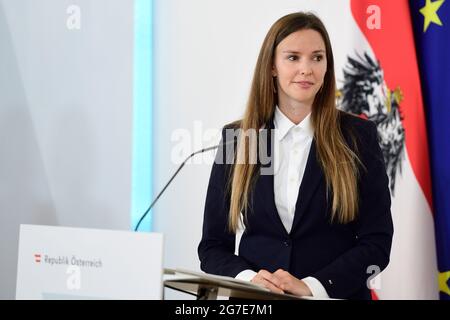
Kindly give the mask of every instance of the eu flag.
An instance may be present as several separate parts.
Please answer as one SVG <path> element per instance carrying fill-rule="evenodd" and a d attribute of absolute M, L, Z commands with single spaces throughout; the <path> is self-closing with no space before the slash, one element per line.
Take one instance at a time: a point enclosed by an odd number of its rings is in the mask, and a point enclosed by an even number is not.
<path fill-rule="evenodd" d="M 410 6 L 415 36 L 417 54 L 419 61 L 421 81 L 427 118 L 428 134 L 430 149 L 435 225 L 435 231 L 439 273 L 438 277 L 440 294 L 441 299 L 450 300 L 450 189 L 450 0 L 410 0 Z"/>

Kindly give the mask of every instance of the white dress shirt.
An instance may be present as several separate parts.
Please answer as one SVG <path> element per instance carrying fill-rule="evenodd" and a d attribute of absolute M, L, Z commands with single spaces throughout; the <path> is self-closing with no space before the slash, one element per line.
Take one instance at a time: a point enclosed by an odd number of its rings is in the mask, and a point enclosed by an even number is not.
<path fill-rule="evenodd" d="M 276 207 L 281 220 L 287 232 L 290 233 L 294 218 L 295 210 L 300 188 L 312 142 L 314 133 L 311 121 L 311 113 L 306 117 L 297 125 L 292 122 L 277 106 L 274 115 L 275 136 L 274 143 L 274 195 Z M 322 298 L 327 298 L 329 297 L 323 285 L 313 276 L 302 279 L 312 292 L 313 297 Z M 244 270 L 235 277 L 239 279 L 249 281 L 257 274 L 252 270 Z M 236 252 L 239 247 L 239 243 L 243 232 L 242 225 L 236 236 Z"/>

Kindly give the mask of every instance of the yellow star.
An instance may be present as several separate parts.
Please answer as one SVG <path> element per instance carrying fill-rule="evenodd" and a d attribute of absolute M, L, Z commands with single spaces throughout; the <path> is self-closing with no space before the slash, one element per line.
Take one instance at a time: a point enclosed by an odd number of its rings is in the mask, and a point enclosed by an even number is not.
<path fill-rule="evenodd" d="M 446 271 L 448 272 L 443 272 L 438 274 L 439 290 L 445 293 L 450 296 L 450 288 L 447 282 L 450 278 L 450 271 Z"/>
<path fill-rule="evenodd" d="M 420 9 L 420 13 L 424 16 L 424 31 L 425 33 L 431 23 L 434 23 L 442 27 L 442 23 L 437 13 L 437 11 L 443 3 L 446 0 L 439 0 L 432 2 L 430 1 L 432 0 L 426 0 L 426 3 L 424 7 Z"/>

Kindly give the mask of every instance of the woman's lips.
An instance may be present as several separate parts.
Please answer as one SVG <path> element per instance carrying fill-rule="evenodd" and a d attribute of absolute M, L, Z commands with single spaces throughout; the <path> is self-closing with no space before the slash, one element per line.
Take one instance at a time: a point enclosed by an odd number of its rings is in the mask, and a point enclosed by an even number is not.
<path fill-rule="evenodd" d="M 297 81 L 299 82 L 294 82 L 295 84 L 301 88 L 307 89 L 314 85 L 314 83 L 309 81 Z"/>

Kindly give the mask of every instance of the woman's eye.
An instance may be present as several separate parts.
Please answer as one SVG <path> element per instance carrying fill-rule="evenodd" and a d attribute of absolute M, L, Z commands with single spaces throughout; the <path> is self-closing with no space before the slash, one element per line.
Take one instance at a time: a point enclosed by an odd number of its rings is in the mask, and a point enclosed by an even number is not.
<path fill-rule="evenodd" d="M 316 55 L 318 56 L 314 56 L 313 60 L 316 61 L 320 61 L 324 58 L 323 57 L 322 55 Z"/>
<path fill-rule="evenodd" d="M 292 56 L 288 56 L 288 60 L 293 61 L 297 60 L 297 56 L 291 55 Z"/>

